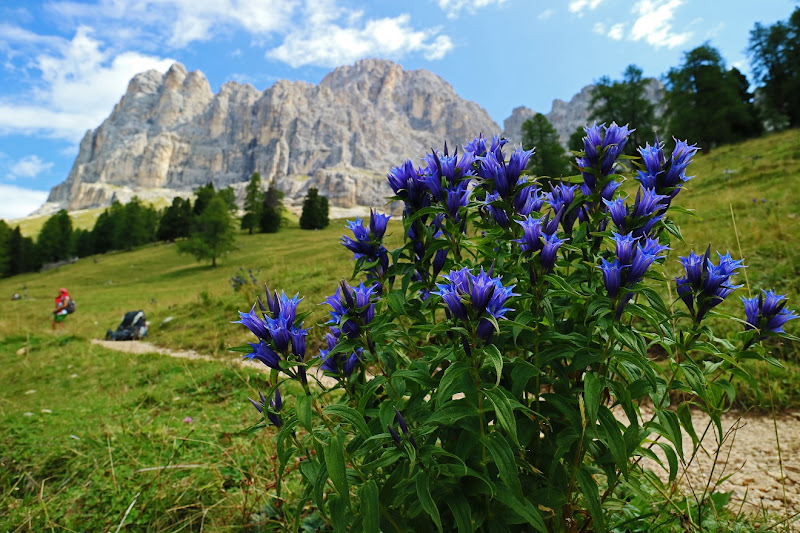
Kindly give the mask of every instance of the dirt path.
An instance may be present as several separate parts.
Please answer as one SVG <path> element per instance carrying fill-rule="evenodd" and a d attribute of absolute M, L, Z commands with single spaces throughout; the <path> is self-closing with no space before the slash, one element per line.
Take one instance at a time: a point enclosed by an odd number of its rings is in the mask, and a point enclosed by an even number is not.
<path fill-rule="evenodd" d="M 723 417 L 723 429 L 730 433 L 721 447 L 716 444 L 713 430 L 708 431 L 703 441 L 703 447 L 692 462 L 684 470 L 680 483 L 691 492 L 701 494 L 709 477 L 715 481 L 730 475 L 716 490 L 733 492 L 731 508 L 737 508 L 741 504 L 745 513 L 760 513 L 764 511 L 780 515 L 793 515 L 800 512 L 800 411 L 780 413 L 777 418 L 777 426 L 783 461 L 783 484 L 780 469 L 774 423 L 770 416 L 761 415 L 730 413 Z M 266 368 L 259 363 L 234 359 L 219 359 L 193 351 L 178 351 L 160 347 L 145 341 L 128 341 L 116 342 L 93 339 L 92 343 L 109 349 L 139 354 L 157 353 L 174 357 L 230 363 L 261 370 Z M 694 423 L 697 434 L 701 436 L 709 420 L 700 413 L 694 413 Z M 684 435 L 684 450 L 691 450 L 691 440 L 688 435 Z M 320 379 L 327 385 L 335 384 L 333 378 L 319 375 Z"/>

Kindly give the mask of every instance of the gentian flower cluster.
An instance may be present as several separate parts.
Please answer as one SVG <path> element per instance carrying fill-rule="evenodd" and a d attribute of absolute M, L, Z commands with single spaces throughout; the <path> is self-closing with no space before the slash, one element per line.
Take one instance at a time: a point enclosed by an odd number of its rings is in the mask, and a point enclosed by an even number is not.
<path fill-rule="evenodd" d="M 324 303 L 330 305 L 332 309 L 330 313 L 331 317 L 327 323 L 338 329 L 350 339 L 357 338 L 362 332 L 364 327 L 374 319 L 375 311 L 375 301 L 377 297 L 377 285 L 366 286 L 362 281 L 358 287 L 350 287 L 343 279 L 333 295 L 328 297 Z"/>
<path fill-rule="evenodd" d="M 563 183 L 551 186 L 551 192 L 544 195 L 546 201 L 553 211 L 556 219 L 560 220 L 564 233 L 571 234 L 574 223 L 577 219 L 578 209 L 569 209 L 575 198 L 575 193 L 579 187 L 578 185 L 567 185 Z"/>
<path fill-rule="evenodd" d="M 326 339 L 327 348 L 320 350 L 319 358 L 322 360 L 321 369 L 337 375 L 344 375 L 347 379 L 351 376 L 355 368 L 362 358 L 363 354 L 363 348 L 358 348 L 350 354 L 338 353 L 333 353 L 340 340 L 340 329 L 332 327 L 330 332 L 326 334 Z"/>
<path fill-rule="evenodd" d="M 349 378 L 358 362 L 362 360 L 363 348 L 359 348 L 348 355 L 333 353 L 343 334 L 349 339 L 356 339 L 365 331 L 365 327 L 371 323 L 375 315 L 375 304 L 377 289 L 377 283 L 367 287 L 362 281 L 358 287 L 350 287 L 343 279 L 333 295 L 328 297 L 324 303 L 331 305 L 330 318 L 327 323 L 330 327 L 330 331 L 326 335 L 327 348 L 321 350 L 319 356 L 322 361 L 321 368 L 335 374 L 343 374 Z"/>
<path fill-rule="evenodd" d="M 621 235 L 617 233 L 612 233 L 615 244 L 615 256 L 612 261 L 602 258 L 600 268 L 603 274 L 604 284 L 609 297 L 613 300 L 617 299 L 621 289 L 627 289 L 632 287 L 642 279 L 649 268 L 656 260 L 663 257 L 661 254 L 670 248 L 665 245 L 661 245 L 657 239 L 648 238 L 638 239 L 631 233 Z M 629 291 L 619 302 L 617 306 L 617 316 L 619 316 L 632 295 Z"/>
<path fill-rule="evenodd" d="M 249 343 L 253 350 L 246 358 L 259 360 L 268 367 L 286 372 L 292 375 L 288 370 L 281 368 L 280 364 L 281 358 L 288 361 L 290 352 L 298 362 L 303 362 L 305 355 L 308 330 L 302 327 L 303 323 L 296 324 L 296 312 L 298 304 L 302 299 L 296 295 L 290 299 L 283 291 L 280 296 L 275 292 L 271 294 L 267 286 L 266 291 L 267 308 L 258 299 L 258 303 L 261 313 L 255 311 L 255 304 L 249 313 L 239 312 L 240 320 L 232 323 L 240 323 L 246 326 L 259 340 L 257 344 Z M 302 366 L 298 368 L 297 375 L 305 383 L 305 370 Z"/>
<path fill-rule="evenodd" d="M 747 322 L 746 330 L 757 329 L 765 333 L 784 333 L 783 325 L 790 320 L 798 318 L 794 312 L 786 307 L 787 301 L 787 295 L 779 295 L 771 290 L 764 290 L 756 297 L 749 298 L 741 297 L 744 305 Z"/>
<path fill-rule="evenodd" d="M 469 187 L 469 177 L 473 175 L 472 164 L 475 158 L 470 152 L 466 152 L 458 159 L 457 149 L 453 156 L 449 156 L 446 144 L 442 154 L 435 151 L 425 156 L 428 164 L 425 174 L 425 181 L 433 198 L 445 206 L 448 214 L 455 223 L 460 222 L 459 209 L 468 205 L 470 192 Z"/>
<path fill-rule="evenodd" d="M 437 290 L 431 293 L 440 296 L 446 305 L 448 313 L 461 321 L 466 325 L 478 321 L 476 332 L 478 337 L 484 340 L 489 340 L 494 332 L 494 326 L 487 316 L 497 320 L 505 318 L 505 313 L 514 309 L 505 307 L 506 301 L 512 296 L 517 296 L 512 291 L 514 285 L 504 287 L 500 277 L 493 277 L 485 272 L 483 267 L 478 275 L 472 274 L 467 266 L 443 276 L 447 283 L 437 283 Z"/>
<path fill-rule="evenodd" d="M 364 220 L 358 217 L 353 221 L 347 221 L 347 227 L 353 232 L 355 239 L 345 236 L 341 236 L 341 244 L 346 248 L 354 253 L 354 259 L 358 260 L 362 259 L 375 264 L 366 270 L 369 279 L 382 281 L 389 265 L 388 250 L 381 244 L 385 233 L 388 221 L 391 217 L 387 215 L 379 214 L 372 210 L 370 212 L 369 228 L 364 226 Z M 382 292 L 382 285 L 379 285 L 379 292 Z"/>
<path fill-rule="evenodd" d="M 647 144 L 644 148 L 640 147 L 639 152 L 643 160 L 644 170 L 638 171 L 637 177 L 643 188 L 654 191 L 655 193 L 664 197 L 660 201 L 662 213 L 666 211 L 671 202 L 680 191 L 684 183 L 692 178 L 685 175 L 687 169 L 698 149 L 695 145 L 690 145 L 685 141 L 676 140 L 676 144 L 669 160 L 664 155 L 664 143 L 659 141 L 656 136 L 653 146 Z"/>
<path fill-rule="evenodd" d="M 587 197 L 596 190 L 599 177 L 601 186 L 605 186 L 605 178 L 610 175 L 618 158 L 622 153 L 630 135 L 635 130 L 629 129 L 627 125 L 619 126 L 614 122 L 608 127 L 603 124 L 584 128 L 586 135 L 583 140 L 584 146 L 584 156 L 576 159 L 577 164 L 584 180 L 582 190 Z"/>
<path fill-rule="evenodd" d="M 552 272 L 557 256 L 557 252 L 560 247 L 568 239 L 561 239 L 557 237 L 556 232 L 558 227 L 559 219 L 558 215 L 553 219 L 549 221 L 549 215 L 546 217 L 535 217 L 529 214 L 525 219 L 516 221 L 523 229 L 523 237 L 514 241 L 520 244 L 521 250 L 530 256 L 541 250 L 541 262 L 543 274 L 547 274 Z"/>
<path fill-rule="evenodd" d="M 657 194 L 653 189 L 640 188 L 632 208 L 624 203 L 627 198 L 618 197 L 612 200 L 603 199 L 612 220 L 620 232 L 631 232 L 635 238 L 650 237 L 656 223 L 663 219 L 664 214 L 661 203 L 669 197 Z"/>
<path fill-rule="evenodd" d="M 724 255 L 718 253 L 719 259 L 718 265 L 714 265 L 710 259 L 710 246 L 703 255 L 699 256 L 692 251 L 687 257 L 679 257 L 685 271 L 685 276 L 676 278 L 678 296 L 684 301 L 697 322 L 701 321 L 710 309 L 718 305 L 736 289 L 743 285 L 731 285 L 730 280 L 731 276 L 737 273 L 738 269 L 743 267 L 742 260 L 733 260 L 729 253 Z"/>
<path fill-rule="evenodd" d="M 250 401 L 260 414 L 264 409 L 268 409 L 267 417 L 277 428 L 281 428 L 283 424 L 279 414 L 278 413 L 282 408 L 282 399 L 279 391 L 276 387 L 274 398 L 267 400 L 259 390 L 260 401 L 258 402 L 248 397 Z"/>

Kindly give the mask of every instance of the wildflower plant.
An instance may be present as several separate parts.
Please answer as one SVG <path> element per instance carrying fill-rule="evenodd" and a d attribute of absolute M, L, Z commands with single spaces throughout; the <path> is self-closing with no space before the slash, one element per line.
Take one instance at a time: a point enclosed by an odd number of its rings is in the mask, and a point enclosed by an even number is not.
<path fill-rule="evenodd" d="M 753 382 L 741 360 L 769 358 L 759 342 L 769 336 L 787 336 L 782 327 L 797 315 L 786 306 L 787 299 L 769 290 L 744 301 L 741 332 L 735 340 L 719 339 L 706 322 L 709 316 L 725 317 L 716 307 L 742 286 L 733 280 L 745 265 L 726 253 L 713 260 L 710 250 L 680 258 L 684 273 L 674 279 L 663 274 L 673 241 L 681 234 L 668 217 L 696 148 L 680 140 L 668 159 L 660 140 L 639 150 L 643 161 L 635 175 L 639 189 L 632 204 L 616 192 L 626 177 L 617 164 L 632 129 L 614 124 L 587 127 L 584 148 L 576 157 L 577 176 L 543 184 L 523 171 L 532 152 L 517 148 L 506 155 L 505 139 L 478 137 L 459 150 L 431 151 L 418 167 L 408 160 L 387 173 L 394 201 L 403 202 L 402 229 L 378 213 L 350 222 L 341 243 L 355 256 L 354 283 L 343 279 L 323 304 L 330 308 L 322 348 L 307 349 L 299 298 L 270 293 L 239 319 L 258 339 L 240 350 L 271 368 L 270 388 L 252 403 L 263 418 L 254 428 L 276 426 L 279 477 L 289 462 L 300 456 L 301 487 L 284 506 L 299 513 L 309 504 L 336 531 L 394 532 L 417 531 L 588 531 L 625 530 L 619 516 L 631 516 L 627 501 L 660 482 L 641 462 L 649 458 L 674 482 L 679 464 L 690 460 L 700 443 L 691 412 L 704 412 L 720 442 L 724 437 L 719 418 L 734 402 L 733 377 Z M 403 231 L 405 245 L 389 252 L 382 242 L 387 231 Z M 685 527 L 703 529 L 699 504 L 680 518 Z M 298 381 L 304 392 L 290 397 L 285 381 Z M 660 364 L 648 355 L 656 349 L 668 355 Z M 692 449 L 683 446 L 683 433 L 692 437 Z M 673 503 L 671 491 L 662 491 L 666 503 Z M 279 479 L 278 498 L 287 491 Z M 676 295 L 668 302 L 660 294 Z"/>

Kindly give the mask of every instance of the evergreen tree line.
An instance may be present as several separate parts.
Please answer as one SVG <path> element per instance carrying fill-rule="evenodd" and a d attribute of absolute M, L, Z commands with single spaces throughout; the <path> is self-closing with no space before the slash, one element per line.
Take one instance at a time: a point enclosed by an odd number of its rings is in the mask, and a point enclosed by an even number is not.
<path fill-rule="evenodd" d="M 209 259 L 216 266 L 216 259 L 233 248 L 236 206 L 235 191 L 230 187 L 217 190 L 211 182 L 195 190 L 195 201 L 175 196 L 171 205 L 159 211 L 135 197 L 128 203 L 123 205 L 117 201 L 99 215 L 92 229 L 75 228 L 67 211 L 62 209 L 47 219 L 36 239 L 23 236 L 19 227 L 12 228 L 4 221 L 0 219 L 0 278 L 38 270 L 44 265 L 116 250 L 130 250 L 141 245 L 158 241 L 174 242 L 180 239 L 179 251 L 194 255 L 200 260 Z M 283 224 L 283 193 L 272 186 L 266 191 L 261 190 L 260 176 L 256 172 L 248 185 L 244 216 L 241 220 L 241 229 L 271 233 L 277 232 Z M 318 229 L 328 225 L 328 200 L 312 188 L 306 198 L 300 225 L 305 229 Z"/>
<path fill-rule="evenodd" d="M 736 67 L 728 68 L 719 51 L 708 42 L 684 54 L 682 64 L 672 68 L 662 77 L 665 88 L 664 100 L 655 104 L 647 98 L 648 80 L 637 65 L 629 65 L 619 81 L 605 76 L 596 81 L 590 104 L 591 120 L 600 123 L 628 124 L 635 129 L 625 147 L 626 155 L 636 155 L 637 147 L 653 142 L 657 131 L 696 143 L 706 154 L 719 145 L 737 142 L 762 135 L 766 129 L 771 131 L 800 126 L 800 6 L 786 20 L 767 26 L 757 23 L 751 32 L 748 50 L 757 88 L 751 92 L 751 82 Z M 536 174 L 555 178 L 576 173 L 572 156 L 564 150 L 556 131 L 543 114 L 537 114 L 522 125 L 522 145 L 527 149 L 535 147 L 535 154 L 529 159 L 528 170 Z M 584 131 L 581 126 L 569 138 L 567 147 L 569 151 L 583 150 Z M 656 106 L 664 110 L 659 120 L 656 115 Z"/>

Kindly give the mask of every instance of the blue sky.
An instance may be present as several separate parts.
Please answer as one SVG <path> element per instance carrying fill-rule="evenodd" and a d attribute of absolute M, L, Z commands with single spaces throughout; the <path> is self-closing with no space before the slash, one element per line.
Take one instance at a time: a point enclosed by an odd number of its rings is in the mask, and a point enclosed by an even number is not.
<path fill-rule="evenodd" d="M 523 105 L 547 114 L 554 98 L 568 100 L 584 86 L 605 75 L 617 80 L 628 63 L 639 65 L 647 76 L 659 77 L 681 62 L 683 53 L 707 41 L 720 50 L 728 65 L 750 73 L 746 50 L 749 34 L 755 23 L 771 24 L 788 18 L 798 0 L 565 0 L 561 2 L 537 0 L 91 0 L 52 0 L 45 2 L 5 0 L 0 4 L 0 219 L 24 216 L 41 204 L 52 186 L 66 179 L 85 131 L 97 127 L 124 93 L 129 79 L 136 73 L 152 68 L 165 71 L 174 60 L 206 75 L 214 92 L 226 81 L 235 80 L 263 90 L 280 78 L 317 83 L 330 69 L 368 56 L 392 59 L 407 69 L 426 68 L 448 81 L 461 96 L 483 106 L 500 126 L 514 107 Z"/>

